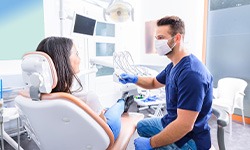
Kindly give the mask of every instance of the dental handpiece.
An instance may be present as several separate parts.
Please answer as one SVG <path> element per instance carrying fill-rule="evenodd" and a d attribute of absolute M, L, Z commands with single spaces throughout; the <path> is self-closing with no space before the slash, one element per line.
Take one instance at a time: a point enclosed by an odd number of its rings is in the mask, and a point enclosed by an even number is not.
<path fill-rule="evenodd" d="M 119 74 L 115 73 L 115 74 L 120 80 L 124 80 Z"/>

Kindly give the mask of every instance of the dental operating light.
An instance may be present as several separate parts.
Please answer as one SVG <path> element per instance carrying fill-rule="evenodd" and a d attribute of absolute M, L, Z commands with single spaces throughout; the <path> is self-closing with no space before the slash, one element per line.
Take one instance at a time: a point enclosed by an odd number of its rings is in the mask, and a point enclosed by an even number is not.
<path fill-rule="evenodd" d="M 85 1 L 99 7 L 103 8 L 103 16 L 105 21 L 109 20 L 109 19 L 113 21 L 118 23 L 119 22 L 125 22 L 131 19 L 133 22 L 134 20 L 134 10 L 131 4 L 122 0 L 111 0 L 109 4 L 106 8 L 98 3 L 94 0 L 83 0 Z"/>
<path fill-rule="evenodd" d="M 107 15 L 112 21 L 117 22 L 123 22 L 127 21 L 131 18 L 132 21 L 134 21 L 134 10 L 132 6 L 128 3 L 120 0 L 115 0 L 117 1 L 114 0 L 114 2 L 110 4 L 106 10 L 104 12 L 104 19 L 107 20 L 106 17 Z"/>

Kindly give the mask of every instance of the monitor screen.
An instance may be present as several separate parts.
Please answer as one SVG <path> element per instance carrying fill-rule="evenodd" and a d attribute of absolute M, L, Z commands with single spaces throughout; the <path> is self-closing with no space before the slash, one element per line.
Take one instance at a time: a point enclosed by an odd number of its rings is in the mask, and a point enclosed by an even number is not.
<path fill-rule="evenodd" d="M 96 20 L 90 18 L 77 14 L 75 14 L 73 30 L 74 33 L 84 34 L 87 35 L 92 35 L 93 37 L 96 21 Z"/>

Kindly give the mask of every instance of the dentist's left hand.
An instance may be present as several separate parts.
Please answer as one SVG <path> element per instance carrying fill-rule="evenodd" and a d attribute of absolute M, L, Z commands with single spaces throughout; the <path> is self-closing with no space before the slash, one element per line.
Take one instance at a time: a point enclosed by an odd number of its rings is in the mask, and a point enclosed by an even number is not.
<path fill-rule="evenodd" d="M 140 137 L 138 138 L 137 138 L 134 140 L 135 150 L 153 150 L 153 149 L 150 144 L 150 138 Z"/>

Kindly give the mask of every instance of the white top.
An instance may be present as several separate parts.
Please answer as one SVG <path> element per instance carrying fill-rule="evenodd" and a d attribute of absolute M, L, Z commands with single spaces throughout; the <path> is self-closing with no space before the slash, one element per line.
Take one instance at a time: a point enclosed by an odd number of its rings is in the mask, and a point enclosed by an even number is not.
<path fill-rule="evenodd" d="M 84 101 L 97 115 L 100 115 L 103 109 L 103 108 L 96 93 L 93 91 L 87 91 L 83 83 L 83 89 L 81 91 L 77 91 L 77 90 L 79 86 L 79 84 L 77 87 L 77 83 L 78 82 L 74 81 L 73 82 L 72 88 L 71 88 L 73 93 L 71 94 L 73 95 Z"/>

